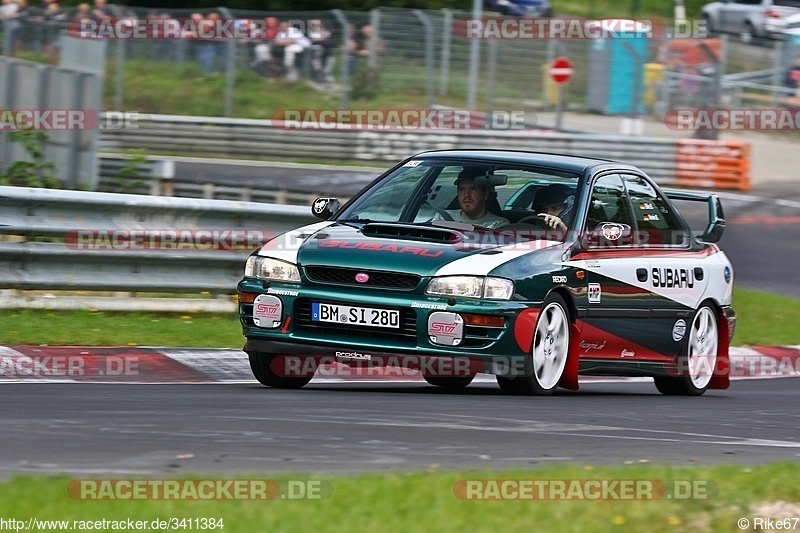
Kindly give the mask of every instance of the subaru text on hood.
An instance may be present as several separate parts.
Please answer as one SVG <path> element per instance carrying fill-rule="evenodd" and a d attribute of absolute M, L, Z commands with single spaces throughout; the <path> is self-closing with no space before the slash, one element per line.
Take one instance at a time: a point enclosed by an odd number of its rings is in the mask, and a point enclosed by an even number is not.
<path fill-rule="evenodd" d="M 729 385 L 728 347 L 736 321 L 731 305 L 733 274 L 729 260 L 717 245 L 725 224 L 721 203 L 715 195 L 681 192 L 663 193 L 644 172 L 633 166 L 597 159 L 516 151 L 464 150 L 423 152 L 397 164 L 343 205 L 333 198 L 318 198 L 311 211 L 324 221 L 275 237 L 250 257 L 238 288 L 240 318 L 252 371 L 261 384 L 281 388 L 302 388 L 322 365 L 344 368 L 405 367 L 420 371 L 430 384 L 453 388 L 467 387 L 477 373 L 494 374 L 502 391 L 514 394 L 551 394 L 558 386 L 578 390 L 578 375 L 650 376 L 663 394 L 700 395 L 709 388 L 724 389 Z M 701 201 L 708 205 L 709 223 L 703 234 L 694 234 L 671 200 Z"/>

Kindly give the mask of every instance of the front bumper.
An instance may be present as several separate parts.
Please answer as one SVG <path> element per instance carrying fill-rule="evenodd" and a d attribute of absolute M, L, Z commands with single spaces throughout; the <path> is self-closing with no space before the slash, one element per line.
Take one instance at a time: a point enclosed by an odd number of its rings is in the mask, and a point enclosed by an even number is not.
<path fill-rule="evenodd" d="M 323 285 L 297 284 L 271 284 L 266 289 L 260 280 L 247 278 L 238 285 L 240 296 L 239 315 L 243 333 L 247 340 L 245 351 L 284 355 L 341 358 L 337 354 L 356 351 L 374 356 L 373 365 L 389 357 L 403 356 L 405 362 L 410 357 L 468 358 L 473 366 L 477 360 L 485 366 L 487 373 L 495 369 L 495 364 L 519 366 L 528 353 L 519 346 L 514 330 L 518 315 L 533 304 L 510 301 L 496 301 L 459 298 L 450 306 L 447 298 L 401 291 L 379 290 L 355 290 L 348 288 Z M 311 302 L 400 310 L 401 326 L 396 329 L 378 328 L 332 323 L 311 322 L 310 314 Z M 463 341 L 457 346 L 447 346 L 433 343 L 428 333 L 428 318 L 432 313 L 441 312 L 498 317 L 506 319 L 503 327 L 465 325 Z M 241 294 L 268 294 L 281 300 L 282 312 L 280 326 L 273 328 L 257 327 L 253 320 L 253 304 L 241 303 Z"/>

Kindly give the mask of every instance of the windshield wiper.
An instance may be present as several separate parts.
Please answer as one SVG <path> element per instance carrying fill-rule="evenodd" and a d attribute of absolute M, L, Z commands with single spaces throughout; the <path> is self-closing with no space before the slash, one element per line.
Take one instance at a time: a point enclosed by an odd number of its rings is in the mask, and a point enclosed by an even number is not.
<path fill-rule="evenodd" d="M 376 221 L 374 221 L 370 219 L 361 218 L 357 216 L 353 218 L 341 219 L 336 220 L 336 222 L 344 223 L 349 222 L 371 223 Z"/>
<path fill-rule="evenodd" d="M 346 225 L 352 226 L 354 224 L 367 224 L 373 222 L 371 219 L 365 219 L 357 217 L 353 217 L 355 218 L 351 218 L 336 220 L 336 223 L 340 223 Z"/>

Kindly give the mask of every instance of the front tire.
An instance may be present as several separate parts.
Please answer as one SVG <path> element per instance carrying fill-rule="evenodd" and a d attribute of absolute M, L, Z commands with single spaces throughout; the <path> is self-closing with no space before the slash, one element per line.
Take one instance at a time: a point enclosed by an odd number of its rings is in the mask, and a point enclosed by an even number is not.
<path fill-rule="evenodd" d="M 288 377 L 277 374 L 274 370 L 273 365 L 276 355 L 259 352 L 248 353 L 251 370 L 255 378 L 263 385 L 270 387 L 282 389 L 299 389 L 306 385 L 314 376 L 314 372 L 300 377 Z"/>
<path fill-rule="evenodd" d="M 512 379 L 498 377 L 498 383 L 504 392 L 523 395 L 551 395 L 556 389 L 563 376 L 566 366 L 570 343 L 570 320 L 567 306 L 563 298 L 557 294 L 551 294 L 544 302 L 536 324 L 534 337 L 528 362 L 530 366 L 530 375 L 517 377 Z"/>
<path fill-rule="evenodd" d="M 655 384 L 658 391 L 665 395 L 701 396 L 707 390 L 716 367 L 719 349 L 719 330 L 716 311 L 707 304 L 700 307 L 693 318 L 686 345 L 686 355 L 682 355 L 679 359 L 679 370 L 685 370 L 689 375 L 680 377 L 655 377 Z"/>

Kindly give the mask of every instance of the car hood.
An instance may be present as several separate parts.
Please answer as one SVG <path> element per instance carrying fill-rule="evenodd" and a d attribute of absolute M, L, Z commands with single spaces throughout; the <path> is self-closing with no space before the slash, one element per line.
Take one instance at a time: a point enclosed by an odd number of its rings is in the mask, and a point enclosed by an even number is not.
<path fill-rule="evenodd" d="M 537 240 L 514 243 L 511 236 L 492 231 L 457 229 L 420 225 L 385 223 L 329 223 L 307 226 L 267 243 L 258 254 L 296 263 L 304 267 L 321 266 L 406 273 L 423 276 L 463 274 L 486 275 L 495 268 L 522 255 L 561 244 L 555 241 Z"/>

